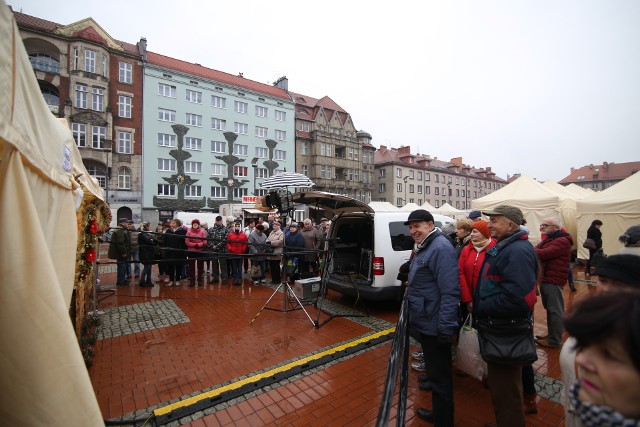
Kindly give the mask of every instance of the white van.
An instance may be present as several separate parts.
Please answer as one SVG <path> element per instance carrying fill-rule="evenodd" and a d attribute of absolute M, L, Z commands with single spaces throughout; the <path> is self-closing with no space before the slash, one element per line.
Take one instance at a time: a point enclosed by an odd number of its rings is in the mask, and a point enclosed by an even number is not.
<path fill-rule="evenodd" d="M 400 282 L 397 278 L 400 266 L 409 260 L 414 243 L 408 228 L 404 223 L 411 212 L 401 211 L 376 211 L 368 205 L 346 196 L 318 191 L 294 193 L 293 202 L 302 203 L 314 208 L 324 209 L 327 215 L 332 219 L 326 254 L 327 266 L 321 278 L 328 288 L 344 294 L 371 300 L 401 300 L 403 290 Z M 455 219 L 433 213 L 436 227 L 440 227 L 448 223 L 455 224 Z"/>

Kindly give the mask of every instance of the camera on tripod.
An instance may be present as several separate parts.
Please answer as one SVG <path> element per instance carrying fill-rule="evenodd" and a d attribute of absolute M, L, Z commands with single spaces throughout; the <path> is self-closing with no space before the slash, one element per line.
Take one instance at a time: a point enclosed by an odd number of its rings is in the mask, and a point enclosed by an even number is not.
<path fill-rule="evenodd" d="M 284 189 L 278 189 L 271 191 L 263 197 L 262 202 L 262 206 L 272 209 L 277 209 L 280 213 L 284 213 L 296 210 L 293 202 L 291 193 Z"/>

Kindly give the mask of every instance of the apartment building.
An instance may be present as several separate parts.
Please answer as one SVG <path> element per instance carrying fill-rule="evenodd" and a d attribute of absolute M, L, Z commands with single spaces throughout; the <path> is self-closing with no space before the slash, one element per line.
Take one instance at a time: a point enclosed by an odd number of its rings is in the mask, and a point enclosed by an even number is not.
<path fill-rule="evenodd" d="M 307 176 L 317 185 L 313 189 L 346 195 L 366 203 L 372 200 L 374 161 L 375 148 L 371 143 L 371 135 L 363 131 L 357 131 L 349 114 L 328 96 L 319 99 L 292 92 L 290 94 L 295 103 L 295 151 L 296 171 Z"/>
<path fill-rule="evenodd" d="M 144 39 L 135 45 L 114 39 L 90 17 L 71 24 L 63 25 L 14 11 L 17 24 L 45 101 L 54 115 L 67 119 L 85 166 L 89 173 L 96 178 L 104 189 L 114 217 L 128 217 L 137 222 L 141 220 L 142 202 L 141 184 L 142 126 L 142 64 L 146 47 Z"/>
<path fill-rule="evenodd" d="M 498 177 L 492 172 L 490 167 L 482 168 L 476 168 L 464 164 L 461 157 L 454 158 L 447 162 L 428 155 L 411 153 L 410 147 L 390 148 L 382 146 L 374 153 L 375 175 L 375 187 L 373 201 L 386 201 L 400 207 L 408 203 L 422 205 L 426 202 L 434 207 L 438 208 L 447 203 L 457 209 L 466 210 L 470 209 L 472 200 L 482 197 L 506 185 L 506 181 Z"/>
<path fill-rule="evenodd" d="M 148 220 L 169 217 L 176 211 L 218 210 L 220 204 L 241 203 L 244 196 L 263 195 L 260 185 L 264 179 L 276 173 L 295 168 L 294 104 L 285 89 L 250 80 L 241 75 L 233 75 L 149 51 L 144 69 L 144 133 L 145 137 L 143 170 L 144 218 Z"/>
<path fill-rule="evenodd" d="M 582 187 L 596 191 L 600 191 L 606 189 L 632 175 L 640 170 L 640 162 L 628 162 L 622 163 L 604 162 L 600 165 L 594 165 L 592 164 L 576 168 L 572 167 L 568 176 L 558 182 L 563 185 L 568 185 L 572 183 Z"/>

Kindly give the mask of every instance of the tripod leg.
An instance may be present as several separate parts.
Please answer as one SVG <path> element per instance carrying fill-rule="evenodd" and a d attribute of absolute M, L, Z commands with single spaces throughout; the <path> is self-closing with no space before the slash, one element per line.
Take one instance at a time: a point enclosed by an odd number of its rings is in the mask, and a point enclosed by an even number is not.
<path fill-rule="evenodd" d="M 275 291 L 269 298 L 263 306 L 257 313 L 251 321 L 250 320 L 249 326 L 253 325 L 252 324 L 266 307 L 280 289 L 282 285 L 282 282 L 276 289 Z"/>
<path fill-rule="evenodd" d="M 284 290 L 285 296 L 288 291 L 293 297 L 294 297 L 297 302 L 299 306 L 304 312 L 315 328 L 316 324 L 309 314 L 293 291 L 293 290 L 287 282 L 286 285 L 285 283 L 286 289 Z"/>

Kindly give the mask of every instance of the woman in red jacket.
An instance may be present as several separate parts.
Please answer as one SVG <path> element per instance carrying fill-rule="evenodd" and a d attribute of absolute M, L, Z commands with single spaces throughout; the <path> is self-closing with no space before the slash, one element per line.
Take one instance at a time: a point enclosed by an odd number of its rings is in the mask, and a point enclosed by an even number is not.
<path fill-rule="evenodd" d="M 473 296 L 485 255 L 487 250 L 496 244 L 496 240 L 491 237 L 487 222 L 483 220 L 479 220 L 472 224 L 471 239 L 469 243 L 463 248 L 459 258 L 459 263 L 461 295 L 461 304 L 466 307 L 469 313 L 472 313 Z"/>
<path fill-rule="evenodd" d="M 227 250 L 232 255 L 230 259 L 231 265 L 231 270 L 230 277 L 234 284 L 242 284 L 242 267 L 243 259 L 241 255 L 245 253 L 247 246 L 248 238 L 241 228 L 241 222 L 235 221 L 234 230 L 227 235 Z"/>
<path fill-rule="evenodd" d="M 206 230 L 200 227 L 200 221 L 197 219 L 193 219 L 191 228 L 187 232 L 185 242 L 188 250 L 190 285 L 188 286 L 195 286 L 197 276 L 200 285 L 204 285 L 204 262 L 202 258 L 202 253 L 203 249 L 207 244 L 207 234 Z M 197 275 L 196 272 L 196 266 L 197 268 Z"/>

